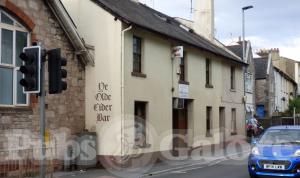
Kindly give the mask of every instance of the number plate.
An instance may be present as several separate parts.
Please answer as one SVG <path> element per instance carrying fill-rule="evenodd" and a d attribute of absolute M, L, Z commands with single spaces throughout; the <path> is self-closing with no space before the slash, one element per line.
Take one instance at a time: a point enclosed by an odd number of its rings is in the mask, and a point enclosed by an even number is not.
<path fill-rule="evenodd" d="M 264 164 L 264 169 L 275 170 L 285 170 L 285 166 L 284 165 L 280 165 L 268 164 Z"/>

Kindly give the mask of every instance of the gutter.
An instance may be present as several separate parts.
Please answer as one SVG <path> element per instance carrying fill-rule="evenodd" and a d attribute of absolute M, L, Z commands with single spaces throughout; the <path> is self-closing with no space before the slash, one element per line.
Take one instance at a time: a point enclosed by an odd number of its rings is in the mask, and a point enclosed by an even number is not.
<path fill-rule="evenodd" d="M 75 54 L 80 57 L 80 58 L 85 66 L 89 64 L 93 66 L 95 65 L 94 62 L 94 58 L 90 53 L 88 49 L 90 48 L 84 42 L 81 38 L 77 31 L 77 30 L 72 20 L 63 5 L 60 0 L 45 0 L 45 3 L 48 4 L 51 10 L 54 14 L 58 20 L 65 33 L 68 37 L 70 41 L 75 49 Z"/>

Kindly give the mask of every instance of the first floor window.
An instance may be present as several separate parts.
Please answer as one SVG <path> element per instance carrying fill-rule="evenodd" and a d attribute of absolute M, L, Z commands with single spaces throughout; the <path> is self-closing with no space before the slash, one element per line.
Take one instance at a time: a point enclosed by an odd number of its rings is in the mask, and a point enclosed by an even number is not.
<path fill-rule="evenodd" d="M 235 78 L 235 67 L 232 66 L 231 69 L 230 79 L 231 81 L 231 90 L 235 90 L 236 89 Z"/>
<path fill-rule="evenodd" d="M 231 132 L 232 134 L 236 134 L 237 132 L 237 125 L 236 121 L 237 123 L 236 118 L 236 110 L 234 107 L 231 112 L 232 116 L 231 123 Z"/>
<path fill-rule="evenodd" d="M 212 72 L 211 59 L 209 59 L 207 58 L 205 63 L 206 63 L 205 67 L 206 66 L 205 72 L 207 73 L 205 73 L 206 79 L 206 85 L 207 87 L 212 86 Z"/>
<path fill-rule="evenodd" d="M 135 137 L 135 146 L 144 147 L 146 146 L 146 128 L 147 106 L 147 102 L 142 102 L 136 101 L 134 105 L 134 113 L 135 117 L 134 121 Z"/>
<path fill-rule="evenodd" d="M 206 110 L 206 136 L 208 137 L 212 136 L 211 130 L 212 128 L 212 107 L 207 107 Z"/>
<path fill-rule="evenodd" d="M 141 50 L 142 46 L 142 39 L 136 36 L 133 36 L 133 72 L 138 73 L 142 73 L 142 48 Z"/>
<path fill-rule="evenodd" d="M 22 64 L 22 62 L 19 58 L 20 53 L 22 52 L 24 47 L 28 46 L 29 40 L 29 34 L 26 28 L 24 27 L 15 19 L 7 13 L 0 9 L 0 106 L 7 106 L 28 105 L 28 99 L 27 95 L 23 93 L 23 89 L 19 82 L 22 78 L 22 74 L 19 70 L 19 68 Z"/>
<path fill-rule="evenodd" d="M 187 63 L 186 58 L 186 51 L 184 51 L 183 54 L 183 56 L 180 60 L 180 75 L 179 77 L 181 82 L 187 81 L 186 80 L 186 61 Z"/>

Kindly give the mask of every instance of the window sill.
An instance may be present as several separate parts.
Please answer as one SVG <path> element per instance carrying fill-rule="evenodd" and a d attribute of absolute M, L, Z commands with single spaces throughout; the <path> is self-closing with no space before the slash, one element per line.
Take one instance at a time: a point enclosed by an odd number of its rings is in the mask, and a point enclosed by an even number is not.
<path fill-rule="evenodd" d="M 183 81 L 181 80 L 177 83 L 182 84 L 189 85 L 189 82 Z"/>
<path fill-rule="evenodd" d="M 205 87 L 208 88 L 214 88 L 213 85 L 209 84 L 206 84 Z"/>
<path fill-rule="evenodd" d="M 0 113 L 9 113 L 24 112 L 32 112 L 32 110 L 30 106 L 1 106 L 0 104 Z"/>
<path fill-rule="evenodd" d="M 232 136 L 237 135 L 238 135 L 237 132 L 232 132 L 231 134 Z"/>
<path fill-rule="evenodd" d="M 230 92 L 236 92 L 236 89 L 230 89 Z"/>
<path fill-rule="evenodd" d="M 206 137 L 208 138 L 212 138 L 214 136 L 210 133 L 206 133 Z"/>
<path fill-rule="evenodd" d="M 152 147 L 151 146 L 151 144 L 144 143 L 146 144 L 138 145 L 140 144 L 135 144 L 133 147 L 133 149 L 144 149 Z"/>
<path fill-rule="evenodd" d="M 147 76 L 147 75 L 142 73 L 136 72 L 132 72 L 131 75 L 135 77 L 146 78 Z"/>

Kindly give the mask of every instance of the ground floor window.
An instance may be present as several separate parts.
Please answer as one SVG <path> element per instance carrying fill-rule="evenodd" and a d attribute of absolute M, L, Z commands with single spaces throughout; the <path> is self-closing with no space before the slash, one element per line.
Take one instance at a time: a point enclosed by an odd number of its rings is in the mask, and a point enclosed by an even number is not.
<path fill-rule="evenodd" d="M 212 135 L 211 131 L 212 127 L 212 106 L 211 108 L 210 106 L 206 108 L 206 135 L 207 137 L 211 137 Z"/>
<path fill-rule="evenodd" d="M 236 109 L 234 108 L 232 108 L 231 113 L 232 117 L 231 115 L 231 134 L 237 134 L 237 124 L 236 121 L 237 123 L 236 118 Z"/>
<path fill-rule="evenodd" d="M 135 136 L 134 134 L 135 140 L 135 146 L 141 147 L 145 147 L 146 145 L 146 129 L 147 111 L 147 102 L 143 102 L 137 101 L 134 104 L 134 116 L 135 114 L 134 121 L 134 128 Z"/>
<path fill-rule="evenodd" d="M 18 71 L 21 65 L 22 65 L 22 61 L 19 57 L 20 53 L 22 52 L 24 47 L 28 46 L 29 42 L 29 33 L 26 28 L 21 25 L 16 18 L 14 18 L 6 12 L 0 9 L 0 106 L 28 106 L 28 96 L 23 93 L 23 89 L 19 82 L 22 77 L 22 73 Z"/>

